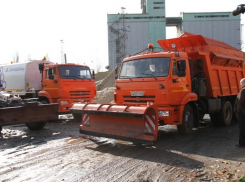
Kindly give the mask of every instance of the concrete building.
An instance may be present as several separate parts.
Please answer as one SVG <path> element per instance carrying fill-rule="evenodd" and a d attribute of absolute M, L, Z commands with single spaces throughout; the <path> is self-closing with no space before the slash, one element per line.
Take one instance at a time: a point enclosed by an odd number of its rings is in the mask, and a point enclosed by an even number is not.
<path fill-rule="evenodd" d="M 241 15 L 237 16 L 233 16 L 230 12 L 211 12 L 207 13 L 181 13 L 180 15 L 182 18 L 182 34 L 184 31 L 189 32 L 196 34 L 200 34 L 204 36 L 219 40 L 224 42 L 238 49 L 241 49 L 241 22 Z"/>
<path fill-rule="evenodd" d="M 240 15 L 238 16 L 232 16 L 231 12 L 201 13 L 180 13 L 180 17 L 165 17 L 165 0 L 141 0 L 141 4 L 142 14 L 124 14 L 124 8 L 121 9 L 121 14 L 107 14 L 108 26 L 108 36 L 109 66 L 111 71 L 116 65 L 120 65 L 123 59 L 129 54 L 131 54 L 139 50 L 147 47 L 148 43 L 153 43 L 155 47 L 159 47 L 156 40 L 166 39 L 166 26 L 176 26 L 177 32 L 176 37 L 181 35 L 185 31 L 201 35 L 220 40 L 236 48 L 241 49 L 241 27 L 240 23 L 241 19 Z"/>
<path fill-rule="evenodd" d="M 165 5 L 165 0 L 141 0 L 142 14 L 124 14 L 124 9 L 122 8 L 122 14 L 107 14 L 108 24 L 108 34 L 109 56 L 109 63 L 110 69 L 121 63 L 121 62 L 125 56 L 138 50 L 147 47 L 148 43 L 152 43 L 157 46 L 157 40 L 166 38 L 166 34 Z"/>

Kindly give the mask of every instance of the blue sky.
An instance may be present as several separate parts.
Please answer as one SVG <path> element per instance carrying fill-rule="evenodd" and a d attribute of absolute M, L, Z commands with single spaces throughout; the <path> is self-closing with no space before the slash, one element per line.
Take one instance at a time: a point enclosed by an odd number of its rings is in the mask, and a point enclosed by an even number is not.
<path fill-rule="evenodd" d="M 61 61 L 61 40 L 63 40 L 63 51 L 66 53 L 68 62 L 90 65 L 91 68 L 97 69 L 99 64 L 103 69 L 108 63 L 107 25 L 107 13 L 121 13 L 121 7 L 125 7 L 125 13 L 141 13 L 140 4 L 140 0 L 61 0 L 0 0 L 0 20 L 1 24 L 0 35 L 0 63 L 2 64 L 11 62 L 16 53 L 18 53 L 20 62 L 25 62 L 29 57 L 32 59 L 41 59 L 48 54 L 49 60 L 58 63 Z M 232 11 L 240 4 L 245 2 L 241 0 L 211 0 L 202 1 L 198 0 L 166 0 L 166 17 L 179 16 L 180 12 L 215 12 Z M 173 29 L 169 28 L 167 31 L 167 37 L 170 38 L 174 37 Z M 241 14 L 242 24 L 244 24 L 245 15 Z"/>

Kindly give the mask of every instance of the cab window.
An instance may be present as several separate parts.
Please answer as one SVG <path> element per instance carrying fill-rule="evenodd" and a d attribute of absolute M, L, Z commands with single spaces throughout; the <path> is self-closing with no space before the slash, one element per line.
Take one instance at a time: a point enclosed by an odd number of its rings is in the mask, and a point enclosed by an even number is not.
<path fill-rule="evenodd" d="M 47 68 L 52 70 L 52 75 L 55 77 L 53 78 L 57 78 L 57 76 L 56 67 L 54 68 Z M 48 69 L 46 72 L 46 78 L 49 79 L 48 74 Z"/>
<path fill-rule="evenodd" d="M 175 59 L 173 61 L 173 66 L 172 75 L 177 75 L 177 63 Z"/>
<path fill-rule="evenodd" d="M 172 75 L 178 75 L 178 70 L 180 70 L 180 61 L 175 61 L 177 60 L 173 59 L 173 66 Z"/>

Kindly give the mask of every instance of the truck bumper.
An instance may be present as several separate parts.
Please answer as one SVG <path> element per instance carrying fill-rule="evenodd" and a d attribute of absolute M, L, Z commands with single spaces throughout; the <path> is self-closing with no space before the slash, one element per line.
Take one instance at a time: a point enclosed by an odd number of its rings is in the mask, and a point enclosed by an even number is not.
<path fill-rule="evenodd" d="M 59 104 L 59 113 L 63 113 L 66 114 L 71 113 L 69 108 L 71 107 L 73 103 L 79 102 L 80 104 L 81 100 L 79 99 L 58 99 L 57 101 Z M 93 100 L 88 101 L 90 102 Z"/>
<path fill-rule="evenodd" d="M 179 107 L 159 107 L 158 110 L 158 118 L 161 122 L 162 120 L 164 124 L 177 125 L 181 124 L 182 122 L 182 117 L 183 109 L 180 105 Z M 159 115 L 161 111 L 164 111 L 170 113 L 168 114 L 170 115 L 166 116 Z"/>

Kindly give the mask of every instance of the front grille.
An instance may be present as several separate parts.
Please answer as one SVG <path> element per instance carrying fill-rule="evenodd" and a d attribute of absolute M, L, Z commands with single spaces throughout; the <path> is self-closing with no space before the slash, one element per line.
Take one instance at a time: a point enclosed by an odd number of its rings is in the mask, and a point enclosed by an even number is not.
<path fill-rule="evenodd" d="M 70 98 L 73 99 L 78 99 L 89 100 L 90 91 L 71 91 L 69 92 L 70 94 Z"/>
<path fill-rule="evenodd" d="M 136 97 L 143 98 L 155 98 L 155 96 L 123 96 L 123 98 L 138 98 Z"/>
<path fill-rule="evenodd" d="M 155 96 L 123 96 L 124 102 L 138 103 L 142 103 L 153 102 L 155 101 Z"/>

